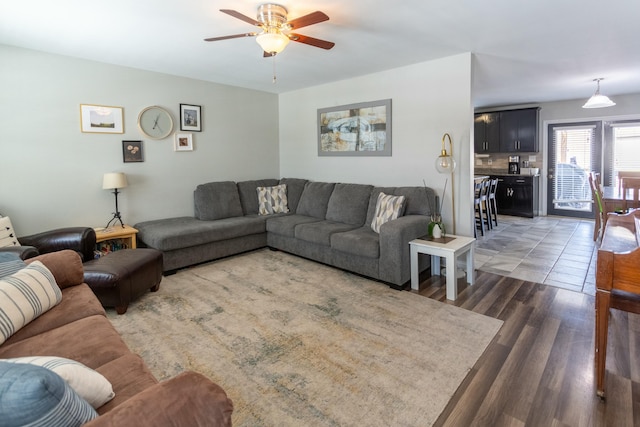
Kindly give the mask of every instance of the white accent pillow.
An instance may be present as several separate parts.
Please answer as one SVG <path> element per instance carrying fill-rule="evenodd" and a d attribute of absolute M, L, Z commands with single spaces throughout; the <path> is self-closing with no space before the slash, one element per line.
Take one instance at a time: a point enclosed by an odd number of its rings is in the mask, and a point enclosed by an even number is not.
<path fill-rule="evenodd" d="M 288 213 L 287 187 L 285 183 L 280 185 L 269 187 L 257 187 L 259 210 L 259 215 L 267 215 L 277 213 Z"/>
<path fill-rule="evenodd" d="M 379 234 L 380 228 L 386 222 L 396 219 L 402 215 L 405 204 L 405 196 L 392 196 L 381 192 L 378 196 L 375 212 L 371 226 L 372 230 Z"/>
<path fill-rule="evenodd" d="M 33 320 L 59 303 L 62 298 L 61 292 L 51 272 L 39 261 L 35 261 L 24 268 L 12 275 L 0 278 L 0 344 L 4 343 L 10 336 Z"/>
<path fill-rule="evenodd" d="M 15 246 L 21 246 L 17 238 L 9 217 L 0 217 L 0 247 Z"/>
<path fill-rule="evenodd" d="M 111 383 L 101 374 L 77 361 L 59 357 L 45 356 L 34 356 L 9 359 L 4 359 L 5 362 L 27 364 L 44 367 L 54 372 L 64 379 L 69 385 L 78 395 L 89 403 L 93 408 L 97 409 L 115 397 Z"/>

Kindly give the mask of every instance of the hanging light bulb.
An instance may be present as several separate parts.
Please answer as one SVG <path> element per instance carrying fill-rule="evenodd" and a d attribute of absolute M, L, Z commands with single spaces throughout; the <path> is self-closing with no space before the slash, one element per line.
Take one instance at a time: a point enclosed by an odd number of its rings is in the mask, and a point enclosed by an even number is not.
<path fill-rule="evenodd" d="M 442 140 L 442 148 L 440 156 L 436 160 L 436 168 L 439 173 L 452 173 L 455 171 L 456 165 L 455 159 L 449 154 L 445 148 L 445 139 L 448 138 L 450 147 L 452 152 L 452 143 L 450 135 L 448 133 L 444 133 Z"/>
<path fill-rule="evenodd" d="M 606 96 L 600 94 L 600 81 L 605 79 L 603 78 L 598 78 L 593 80 L 593 81 L 597 82 L 597 87 L 596 91 L 592 97 L 581 107 L 584 108 L 602 108 L 617 105 Z"/>

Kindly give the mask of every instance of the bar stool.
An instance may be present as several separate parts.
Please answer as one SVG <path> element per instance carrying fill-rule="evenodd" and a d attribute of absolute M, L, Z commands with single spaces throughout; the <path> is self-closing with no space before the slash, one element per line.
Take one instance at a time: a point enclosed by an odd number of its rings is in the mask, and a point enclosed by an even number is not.
<path fill-rule="evenodd" d="M 493 223 L 496 227 L 498 225 L 497 218 L 497 208 L 496 195 L 497 191 L 498 179 L 491 179 L 490 182 L 488 197 L 489 214 L 490 218 L 490 222 L 493 221 Z"/>
<path fill-rule="evenodd" d="M 474 198 L 475 220 L 476 226 L 473 235 L 477 237 L 477 229 L 479 228 L 482 236 L 484 236 L 485 226 L 487 224 L 487 230 L 491 229 L 490 228 L 490 221 L 488 221 L 488 217 L 485 219 L 486 206 L 488 187 L 485 183 L 489 181 L 484 181 L 480 182 L 476 182 L 474 185 Z"/>

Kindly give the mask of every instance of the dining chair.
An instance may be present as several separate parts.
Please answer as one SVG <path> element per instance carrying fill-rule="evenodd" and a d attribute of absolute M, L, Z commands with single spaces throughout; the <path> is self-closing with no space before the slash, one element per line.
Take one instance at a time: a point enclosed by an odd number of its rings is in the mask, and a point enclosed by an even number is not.
<path fill-rule="evenodd" d="M 618 174 L 618 187 L 622 187 L 622 180 L 625 178 L 640 178 L 640 171 L 618 171 L 617 176 Z"/>
<path fill-rule="evenodd" d="M 600 181 L 600 173 L 591 172 L 588 178 L 592 193 L 594 217 L 595 221 L 593 241 L 597 241 L 601 240 L 603 229 L 604 231 L 604 212 L 602 200 L 602 195 Z"/>
<path fill-rule="evenodd" d="M 623 199 L 623 203 L 627 211 L 636 208 L 640 208 L 640 177 L 637 178 L 625 177 L 621 179 L 621 183 Z M 631 194 L 631 198 L 628 198 L 628 193 L 630 189 Z"/>

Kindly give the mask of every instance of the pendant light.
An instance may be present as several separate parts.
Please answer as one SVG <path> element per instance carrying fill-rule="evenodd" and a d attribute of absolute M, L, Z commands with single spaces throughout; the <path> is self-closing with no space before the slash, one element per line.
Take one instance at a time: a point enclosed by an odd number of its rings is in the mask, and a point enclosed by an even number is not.
<path fill-rule="evenodd" d="M 617 105 L 606 96 L 600 94 L 600 81 L 605 79 L 603 78 L 597 78 L 593 80 L 597 83 L 597 87 L 596 91 L 592 97 L 581 107 L 584 108 L 602 108 Z"/>

